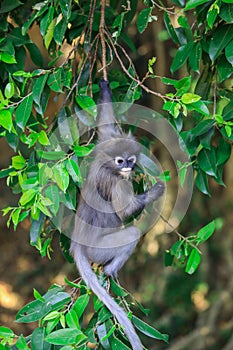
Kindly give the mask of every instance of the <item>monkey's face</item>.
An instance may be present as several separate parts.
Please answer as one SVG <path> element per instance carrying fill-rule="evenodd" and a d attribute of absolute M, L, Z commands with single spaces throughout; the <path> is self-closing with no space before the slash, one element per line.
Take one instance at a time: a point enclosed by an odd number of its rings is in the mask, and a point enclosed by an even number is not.
<path fill-rule="evenodd" d="M 114 162 L 119 174 L 123 176 L 128 178 L 136 163 L 136 157 L 135 155 L 132 155 L 128 156 L 124 156 L 126 157 L 120 156 L 115 157 Z"/>

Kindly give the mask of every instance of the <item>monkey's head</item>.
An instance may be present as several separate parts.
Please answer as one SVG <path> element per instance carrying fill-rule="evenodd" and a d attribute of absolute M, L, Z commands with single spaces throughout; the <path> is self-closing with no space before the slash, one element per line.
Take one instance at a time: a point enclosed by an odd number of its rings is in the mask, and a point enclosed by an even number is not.
<path fill-rule="evenodd" d="M 123 137 L 113 138 L 110 140 L 103 142 L 98 146 L 101 147 L 101 154 L 102 166 L 116 175 L 120 175 L 124 177 L 128 178 L 136 163 L 138 159 L 140 152 L 140 146 L 131 135 L 127 135 Z"/>

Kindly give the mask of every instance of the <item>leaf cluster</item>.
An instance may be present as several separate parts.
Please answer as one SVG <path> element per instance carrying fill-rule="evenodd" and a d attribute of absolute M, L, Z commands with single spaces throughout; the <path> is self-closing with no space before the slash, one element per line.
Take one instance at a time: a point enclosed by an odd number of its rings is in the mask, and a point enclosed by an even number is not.
<path fill-rule="evenodd" d="M 34 300 L 23 307 L 16 315 L 16 322 L 21 323 L 26 323 L 37 322 L 37 326 L 34 330 L 33 333 L 25 338 L 23 335 L 17 336 L 13 331 L 6 327 L 0 326 L 0 350 L 15 349 L 19 350 L 42 349 L 51 350 L 55 348 L 63 350 L 88 349 L 91 342 L 95 346 L 101 345 L 103 349 L 113 349 L 115 348 L 123 350 L 129 349 L 127 341 L 121 327 L 112 316 L 105 306 L 96 296 L 91 300 L 91 291 L 83 284 L 77 284 L 66 279 L 67 287 L 72 287 L 73 291 L 71 295 L 65 291 L 63 287 L 56 285 L 51 286 L 49 290 L 43 295 L 34 289 Z M 129 308 L 130 303 L 125 299 L 130 297 L 129 293 L 113 280 L 111 278 L 110 283 L 112 292 L 115 296 L 115 300 L 123 307 L 127 307 L 126 311 L 132 322 L 139 331 L 151 338 L 167 342 L 169 336 L 161 333 L 134 315 Z M 89 311 L 90 303 L 95 312 L 86 326 L 85 316 Z M 140 303 L 133 301 L 137 303 L 138 308 L 144 315 L 148 315 L 148 310 L 144 309 Z M 99 278 L 103 285 L 106 285 L 106 281 L 100 274 Z"/>

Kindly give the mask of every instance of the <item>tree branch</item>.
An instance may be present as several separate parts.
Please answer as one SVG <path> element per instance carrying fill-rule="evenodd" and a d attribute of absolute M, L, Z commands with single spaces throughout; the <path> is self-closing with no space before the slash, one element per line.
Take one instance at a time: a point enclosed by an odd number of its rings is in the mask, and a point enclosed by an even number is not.
<path fill-rule="evenodd" d="M 106 0 L 102 0 L 101 3 L 101 14 L 99 30 L 100 37 L 102 49 L 102 60 L 103 76 L 104 80 L 107 80 L 107 72 L 106 65 L 107 67 L 106 56 L 106 48 L 104 32 L 105 22 L 105 14 Z"/>

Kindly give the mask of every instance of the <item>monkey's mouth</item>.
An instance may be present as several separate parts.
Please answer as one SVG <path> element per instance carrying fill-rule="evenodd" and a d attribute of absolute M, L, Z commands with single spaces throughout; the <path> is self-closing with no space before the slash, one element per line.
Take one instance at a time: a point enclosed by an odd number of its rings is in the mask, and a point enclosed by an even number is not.
<path fill-rule="evenodd" d="M 130 174 L 132 170 L 131 168 L 122 168 L 120 172 L 121 175 L 125 177 L 129 177 Z"/>

